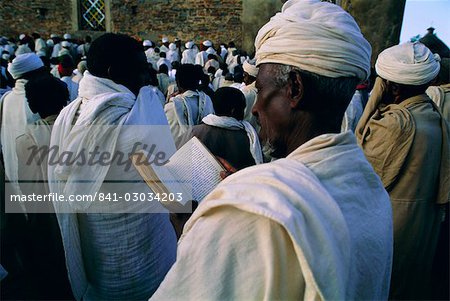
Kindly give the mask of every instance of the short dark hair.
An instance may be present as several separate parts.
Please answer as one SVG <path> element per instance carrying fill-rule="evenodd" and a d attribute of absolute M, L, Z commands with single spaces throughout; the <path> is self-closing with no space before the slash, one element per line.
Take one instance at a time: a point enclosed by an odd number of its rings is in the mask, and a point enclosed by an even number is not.
<path fill-rule="evenodd" d="M 184 89 L 187 90 L 193 90 L 193 91 L 197 90 L 199 86 L 199 82 L 201 78 L 199 77 L 198 68 L 192 64 L 182 64 L 178 70 L 177 71 L 176 76 L 176 80 L 179 87 Z"/>
<path fill-rule="evenodd" d="M 110 33 L 106 33 L 93 41 L 89 49 L 87 56 L 87 66 L 90 73 L 95 76 L 107 78 L 108 76 L 108 68 L 114 65 L 120 70 L 131 72 L 134 67 L 134 62 L 131 54 L 138 52 L 143 52 L 143 46 L 136 40 L 126 35 Z M 125 57 L 124 54 L 128 54 Z"/>
<path fill-rule="evenodd" d="M 165 64 L 161 64 L 159 67 L 159 71 L 157 72 L 162 73 L 168 74 L 168 66 Z"/>
<path fill-rule="evenodd" d="M 242 120 L 244 117 L 244 111 L 246 106 L 246 102 L 244 94 L 238 89 L 230 87 L 223 87 L 216 90 L 212 99 L 213 104 L 216 115 L 221 116 L 235 117 L 238 120 Z"/>
<path fill-rule="evenodd" d="M 29 80 L 25 86 L 25 90 L 26 96 L 30 109 L 33 113 L 38 113 L 43 118 L 53 115 L 59 114 L 59 113 L 69 100 L 69 92 L 66 84 L 60 80 L 50 75 L 49 76 L 41 77 Z"/>

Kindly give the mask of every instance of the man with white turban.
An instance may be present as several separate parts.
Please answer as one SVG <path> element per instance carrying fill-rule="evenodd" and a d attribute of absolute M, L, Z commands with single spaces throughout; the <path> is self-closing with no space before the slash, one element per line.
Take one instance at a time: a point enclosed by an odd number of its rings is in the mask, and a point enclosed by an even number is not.
<path fill-rule="evenodd" d="M 193 41 L 189 41 L 185 43 L 185 49 L 182 54 L 181 64 L 195 64 L 196 52 L 193 47 L 194 46 L 194 42 Z"/>
<path fill-rule="evenodd" d="M 258 73 L 259 68 L 255 66 L 255 61 L 245 61 L 243 65 L 244 75 L 244 80 L 245 86 L 241 88 L 246 100 L 246 107 L 244 113 L 244 120 L 250 122 L 257 129 L 257 125 L 256 120 L 252 113 L 253 107 L 256 101 L 257 94 L 257 90 L 255 86 L 256 82 L 256 78 Z"/>
<path fill-rule="evenodd" d="M 258 96 L 253 112 L 261 126 L 260 137 L 263 143 L 272 150 L 271 155 L 280 160 L 243 169 L 227 178 L 203 200 L 185 225 L 178 245 L 177 260 L 151 300 L 205 300 L 382 300 L 388 297 L 392 250 L 392 217 L 388 194 L 359 147 L 352 132 L 339 133 L 344 112 L 358 84 L 369 76 L 371 49 L 353 18 L 339 6 L 318 0 L 290 0 L 259 32 L 255 41 L 258 72 L 256 85 Z"/>
<path fill-rule="evenodd" d="M 176 61 L 177 62 L 181 61 L 180 60 L 179 55 L 179 51 L 175 43 L 170 43 L 169 46 L 169 50 L 167 53 L 167 58 L 171 63 Z"/>
<path fill-rule="evenodd" d="M 213 45 L 211 41 L 207 40 L 204 40 L 200 46 L 200 52 L 196 54 L 195 60 L 195 64 L 204 67 L 204 66 L 208 59 L 207 57 L 209 53 L 215 53 L 215 51 L 212 47 Z"/>
<path fill-rule="evenodd" d="M 394 231 L 394 255 L 390 299 L 431 299 L 431 270 L 442 218 L 441 206 L 448 202 L 450 184 L 449 179 L 450 165 L 448 128 L 440 112 L 425 92 L 430 83 L 436 78 L 440 69 L 439 56 L 434 54 L 424 45 L 418 42 L 398 45 L 387 49 L 380 53 L 375 66 L 378 76 L 370 98 L 356 131 L 357 138 L 367 158 L 382 181 L 390 196 L 393 211 Z"/>
<path fill-rule="evenodd" d="M 162 41 L 162 44 L 159 49 L 160 49 L 161 52 L 163 52 L 167 53 L 169 50 L 169 39 L 167 37 L 163 37 L 161 43 Z"/>
<path fill-rule="evenodd" d="M 45 69 L 42 60 L 34 53 L 27 53 L 18 56 L 9 64 L 8 71 L 15 80 L 14 88 L 3 96 L 0 101 L 2 108 L 1 139 L 2 150 L 4 159 L 6 177 L 12 182 L 11 187 L 13 193 L 21 193 L 17 184 L 18 179 L 18 161 L 16 151 L 16 138 L 26 133 L 27 125 L 32 124 L 39 119 L 39 114 L 33 114 L 28 105 L 25 95 L 25 85 L 30 79 L 42 76 L 50 76 Z"/>

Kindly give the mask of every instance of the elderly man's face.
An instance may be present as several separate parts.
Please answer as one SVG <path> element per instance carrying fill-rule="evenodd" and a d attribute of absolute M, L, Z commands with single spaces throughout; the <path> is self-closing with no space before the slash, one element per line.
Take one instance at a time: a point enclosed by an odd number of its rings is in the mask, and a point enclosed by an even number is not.
<path fill-rule="evenodd" d="M 291 113 L 291 109 L 288 91 L 288 85 L 281 88 L 276 85 L 273 74 L 274 64 L 263 64 L 260 67 L 256 82 L 256 87 L 258 91 L 257 100 L 253 108 L 252 113 L 256 117 L 261 127 L 260 134 L 260 138 L 264 148 L 270 149 L 272 156 L 280 158 L 287 156 L 287 144 L 289 133 Z"/>

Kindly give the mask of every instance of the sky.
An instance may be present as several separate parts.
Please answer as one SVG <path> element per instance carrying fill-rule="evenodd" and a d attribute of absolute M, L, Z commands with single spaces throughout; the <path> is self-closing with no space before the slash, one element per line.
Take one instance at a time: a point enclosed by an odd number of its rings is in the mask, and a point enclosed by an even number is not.
<path fill-rule="evenodd" d="M 408 41 L 413 37 L 419 34 L 424 36 L 428 27 L 432 26 L 436 29 L 435 32 L 440 39 L 450 47 L 450 0 L 407 0 L 405 10 L 400 40 L 401 43 Z"/>

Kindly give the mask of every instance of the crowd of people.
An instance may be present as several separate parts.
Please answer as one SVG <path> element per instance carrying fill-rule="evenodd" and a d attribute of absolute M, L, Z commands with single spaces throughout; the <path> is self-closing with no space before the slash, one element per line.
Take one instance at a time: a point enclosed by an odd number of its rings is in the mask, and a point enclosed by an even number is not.
<path fill-rule="evenodd" d="M 339 6 L 318 0 L 290 0 L 260 29 L 255 40 L 256 53 L 249 55 L 232 42 L 215 45 L 210 39 L 199 42 L 163 39 L 158 43 L 121 34 L 107 33 L 93 40 L 88 36 L 82 41 L 54 34 L 46 41 L 38 34 L 21 34 L 17 43 L 14 39 L 0 38 L 1 65 L 0 82 L 0 118 L 2 193 L 0 285 L 3 299 L 73 300 L 291 300 L 295 299 L 346 300 L 424 299 L 441 298 L 448 288 L 448 206 L 450 186 L 449 124 L 450 100 L 449 59 L 438 55 L 418 41 L 392 46 L 379 54 L 375 64 L 376 80 L 371 83 L 371 47 L 353 18 Z M 169 158 L 194 135 L 217 157 L 226 171 L 221 174 L 223 181 L 202 200 L 193 200 L 191 213 L 171 213 L 158 202 L 39 202 L 15 203 L 16 214 L 7 213 L 11 195 L 127 195 L 152 193 L 137 170 L 117 164 L 87 164 L 78 157 L 51 164 L 51 160 L 86 151 L 99 154 L 134 154 L 137 145 L 152 145 Z M 33 152 L 44 147 L 55 153 Z"/>

